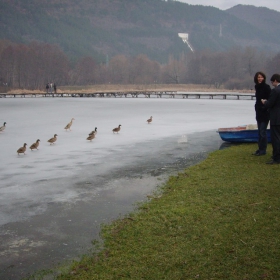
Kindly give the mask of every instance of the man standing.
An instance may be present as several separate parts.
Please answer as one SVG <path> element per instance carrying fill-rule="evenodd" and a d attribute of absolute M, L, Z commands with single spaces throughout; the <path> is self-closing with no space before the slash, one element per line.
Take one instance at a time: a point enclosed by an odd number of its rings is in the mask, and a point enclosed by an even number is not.
<path fill-rule="evenodd" d="M 271 92 L 270 96 L 268 100 L 263 99 L 261 100 L 265 107 L 269 108 L 270 120 L 271 144 L 272 142 L 273 153 L 272 160 L 266 163 L 269 164 L 280 164 L 280 74 L 273 74 L 270 80 L 274 88 Z"/>

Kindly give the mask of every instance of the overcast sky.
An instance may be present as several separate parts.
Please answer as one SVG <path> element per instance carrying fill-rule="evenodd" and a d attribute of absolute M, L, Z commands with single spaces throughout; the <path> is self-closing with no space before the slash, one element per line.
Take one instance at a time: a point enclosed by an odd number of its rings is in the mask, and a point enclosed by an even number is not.
<path fill-rule="evenodd" d="M 213 1 L 205 0 L 180 0 L 180 2 L 184 2 L 192 5 L 196 5 L 211 6 L 224 10 L 230 8 L 239 4 L 246 5 L 252 5 L 258 7 L 266 7 L 273 10 L 280 12 L 280 4 L 279 0 L 267 0 L 263 1 L 247 0 L 211 0 Z"/>

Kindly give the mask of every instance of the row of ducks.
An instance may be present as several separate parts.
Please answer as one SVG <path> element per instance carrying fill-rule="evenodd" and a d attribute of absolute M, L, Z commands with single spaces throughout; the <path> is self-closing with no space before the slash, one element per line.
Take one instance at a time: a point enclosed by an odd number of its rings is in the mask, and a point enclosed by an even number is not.
<path fill-rule="evenodd" d="M 18 155 L 22 154 L 26 155 L 25 154 L 27 148 L 27 144 L 25 142 L 22 147 L 20 147 L 17 151 Z M 37 139 L 35 143 L 34 143 L 29 147 L 31 151 L 35 150 L 36 148 L 38 151 L 39 142 L 40 144 L 40 139 Z M 56 142 L 57 138 L 58 135 L 56 134 L 53 135 L 55 136 L 51 138 L 47 141 L 51 144 L 54 144 Z"/>
<path fill-rule="evenodd" d="M 71 127 L 73 123 L 73 120 L 75 120 L 73 117 L 70 122 L 66 125 L 64 129 L 67 131 L 68 130 L 72 131 L 71 130 Z M 120 130 L 121 125 L 119 125 L 119 126 L 115 128 L 112 130 L 114 134 L 116 132 L 118 133 Z M 149 125 L 152 121 L 153 117 L 151 116 L 147 121 L 147 122 Z M 88 140 L 90 140 L 89 138 Z"/>
<path fill-rule="evenodd" d="M 92 141 L 95 137 L 97 133 L 97 127 L 95 127 L 95 130 L 94 130 L 87 135 L 89 136 L 85 139 L 91 141 Z M 17 151 L 18 155 L 23 154 L 25 155 L 27 145 L 25 142 L 22 147 L 20 147 Z M 34 143 L 29 147 L 31 150 L 32 151 L 36 149 L 38 150 L 39 142 L 40 144 L 40 139 L 37 139 L 35 143 Z M 66 125 L 64 129 L 67 131 L 70 130 L 71 132 L 71 127 L 73 123 L 74 118 L 72 118 L 70 122 Z M 51 143 L 50 144 L 50 145 L 54 144 L 57 140 L 57 134 L 54 134 L 54 137 L 50 138 L 47 142 Z M 121 128 L 121 124 L 119 124 L 119 126 L 113 129 L 113 133 L 117 133 L 119 132 Z M 5 128 L 6 122 L 4 122 L 4 124 L 0 129 L 0 131 L 3 131 Z M 147 121 L 147 122 L 149 125 L 152 121 L 152 115 Z"/>
<path fill-rule="evenodd" d="M 27 144 L 25 142 L 22 147 L 20 147 L 17 151 L 18 155 L 22 154 L 26 155 L 25 154 L 27 148 Z M 35 150 L 36 149 L 38 150 L 39 145 L 40 141 L 40 139 L 37 139 L 35 143 L 34 143 L 29 147 L 31 151 Z M 94 131 L 91 132 L 87 138 L 87 140 L 93 141 L 91 140 L 94 139 L 96 134 L 97 134 L 97 126 Z M 50 143 L 50 145 L 54 144 L 57 140 L 57 134 L 54 134 L 54 137 L 53 137 L 46 141 Z"/>
<path fill-rule="evenodd" d="M 71 127 L 73 123 L 73 120 L 75 120 L 73 117 L 70 122 L 66 125 L 64 129 L 67 131 L 68 130 L 72 131 L 71 130 Z M 0 127 L 0 132 L 5 130 L 6 126 L 7 123 L 5 122 L 4 121 L 3 126 Z M 119 127 L 113 129 L 113 131 L 114 133 L 119 131 L 120 129 L 121 124 L 120 126 L 119 124 Z M 152 116 L 146 121 L 149 123 L 153 122 L 152 121 Z"/>

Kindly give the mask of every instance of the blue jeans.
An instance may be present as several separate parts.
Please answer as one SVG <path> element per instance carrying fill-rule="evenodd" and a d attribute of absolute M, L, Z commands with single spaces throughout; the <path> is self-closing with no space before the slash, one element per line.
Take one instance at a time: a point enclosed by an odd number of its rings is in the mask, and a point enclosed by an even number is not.
<path fill-rule="evenodd" d="M 258 142 L 259 153 L 266 153 L 267 145 L 267 128 L 269 121 L 265 121 L 259 122 L 259 121 L 257 122 L 258 128 L 258 137 L 259 135 Z"/>

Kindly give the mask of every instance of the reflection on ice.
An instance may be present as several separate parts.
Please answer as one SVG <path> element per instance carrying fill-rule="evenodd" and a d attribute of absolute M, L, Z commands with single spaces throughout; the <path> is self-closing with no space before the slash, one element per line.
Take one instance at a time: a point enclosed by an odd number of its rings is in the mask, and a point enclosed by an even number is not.
<path fill-rule="evenodd" d="M 178 143 L 181 144 L 186 144 L 188 141 L 187 135 L 183 135 L 178 139 Z"/>

